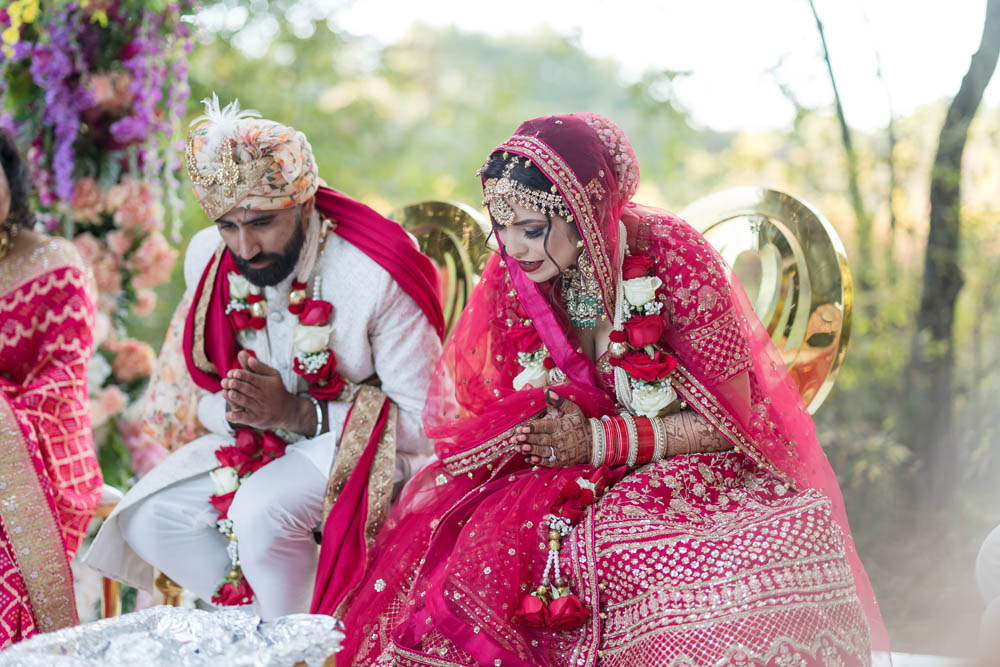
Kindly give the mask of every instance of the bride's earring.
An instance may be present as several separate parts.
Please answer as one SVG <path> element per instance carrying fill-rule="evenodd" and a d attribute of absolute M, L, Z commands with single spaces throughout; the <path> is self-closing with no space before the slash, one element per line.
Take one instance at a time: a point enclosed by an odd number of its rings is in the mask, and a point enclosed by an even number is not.
<path fill-rule="evenodd" d="M 585 248 L 578 257 L 576 267 L 568 269 L 562 279 L 562 298 L 572 325 L 577 328 L 587 329 L 595 326 L 598 318 L 603 310 L 600 287 L 596 278 L 595 269 Z"/>

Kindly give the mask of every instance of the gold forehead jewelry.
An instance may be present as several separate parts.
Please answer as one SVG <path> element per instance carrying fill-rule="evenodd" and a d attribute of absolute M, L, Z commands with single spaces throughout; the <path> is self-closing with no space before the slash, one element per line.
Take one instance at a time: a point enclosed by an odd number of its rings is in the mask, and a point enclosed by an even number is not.
<path fill-rule="evenodd" d="M 201 203 L 208 216 L 214 219 L 226 213 L 242 200 L 264 175 L 273 160 L 268 155 L 244 164 L 237 163 L 234 158 L 233 147 L 234 139 L 226 139 L 221 142 L 217 152 L 218 164 L 214 169 L 203 170 L 198 166 L 195 156 L 194 137 L 189 137 L 185 152 L 186 164 L 192 184 L 206 189 L 206 194 Z"/>
<path fill-rule="evenodd" d="M 557 188 L 553 185 L 549 193 L 531 188 L 509 178 L 510 173 L 518 163 L 516 159 L 509 163 L 500 179 L 494 178 L 487 179 L 483 185 L 483 205 L 488 207 L 493 218 L 499 225 L 508 226 L 514 222 L 515 214 L 508 201 L 509 198 L 524 208 L 548 215 L 558 215 L 572 222 L 572 214 L 564 199 L 558 192 Z M 526 166 L 530 166 L 530 162 L 526 157 L 525 162 Z"/>

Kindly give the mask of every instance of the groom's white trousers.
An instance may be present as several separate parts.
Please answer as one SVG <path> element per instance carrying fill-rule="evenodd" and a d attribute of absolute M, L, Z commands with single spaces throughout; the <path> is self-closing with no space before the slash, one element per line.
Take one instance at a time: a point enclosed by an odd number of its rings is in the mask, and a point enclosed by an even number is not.
<path fill-rule="evenodd" d="M 247 478 L 238 488 L 228 514 L 238 538 L 240 562 L 244 575 L 254 592 L 256 612 L 266 620 L 291 613 L 309 612 L 319 550 L 313 534 L 320 521 L 326 484 L 336 448 L 329 433 L 319 437 L 288 446 L 285 456 L 268 464 Z M 209 474 L 205 473 L 167 486 L 122 512 L 120 519 L 122 535 L 136 553 L 176 582 L 208 602 L 230 569 L 230 561 L 226 551 L 229 540 L 219 533 L 215 525 L 217 513 L 207 500 L 215 491 Z"/>

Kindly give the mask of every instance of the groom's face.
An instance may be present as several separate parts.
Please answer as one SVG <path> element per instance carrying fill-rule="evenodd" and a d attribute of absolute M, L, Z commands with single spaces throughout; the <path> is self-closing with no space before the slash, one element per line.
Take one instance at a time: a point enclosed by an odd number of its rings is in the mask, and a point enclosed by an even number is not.
<path fill-rule="evenodd" d="M 215 222 L 241 274 L 252 283 L 261 286 L 274 286 L 290 275 L 295 266 L 305 240 L 305 229 L 311 210 L 311 202 L 286 209 L 274 211 L 258 211 L 241 208 L 232 209 Z"/>

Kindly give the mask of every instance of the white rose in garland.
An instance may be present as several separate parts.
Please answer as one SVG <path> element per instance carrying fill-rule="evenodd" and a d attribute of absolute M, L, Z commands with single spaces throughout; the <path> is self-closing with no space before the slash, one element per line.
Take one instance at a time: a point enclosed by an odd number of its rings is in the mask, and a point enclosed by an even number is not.
<path fill-rule="evenodd" d="M 229 272 L 228 276 L 230 299 L 241 301 L 245 301 L 250 293 L 251 285 L 248 280 L 238 273 L 234 272 Z"/>
<path fill-rule="evenodd" d="M 656 290 L 662 285 L 662 280 L 655 276 L 646 276 L 627 280 L 623 282 L 625 293 L 625 298 L 634 308 L 640 308 L 654 299 L 656 294 Z"/>
<path fill-rule="evenodd" d="M 518 360 L 523 369 L 513 380 L 513 387 L 517 392 L 526 387 L 541 387 L 548 384 L 549 376 L 549 370 L 546 366 L 546 360 L 549 353 L 543 344 L 541 347 L 533 352 L 518 352 Z"/>
<path fill-rule="evenodd" d="M 311 326 L 296 324 L 294 331 L 294 346 L 300 352 L 308 354 L 320 352 L 328 349 L 330 337 L 333 331 L 333 327 L 331 324 Z"/>
<path fill-rule="evenodd" d="M 513 380 L 513 388 L 518 391 L 527 386 L 536 387 L 540 387 L 548 384 L 548 370 L 540 364 L 534 364 L 523 369 Z"/>
<path fill-rule="evenodd" d="M 658 416 L 660 412 L 677 399 L 677 394 L 667 379 L 654 382 L 633 381 L 632 400 L 632 406 L 638 415 L 652 418 Z"/>
<path fill-rule="evenodd" d="M 236 490 L 239 485 L 239 476 L 236 470 L 231 467 L 220 467 L 210 471 L 210 476 L 215 488 L 215 495 L 224 495 Z"/>

